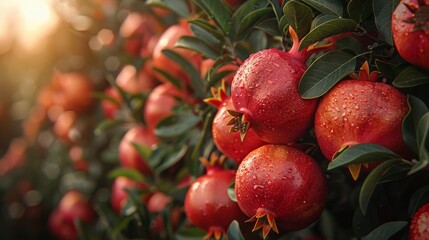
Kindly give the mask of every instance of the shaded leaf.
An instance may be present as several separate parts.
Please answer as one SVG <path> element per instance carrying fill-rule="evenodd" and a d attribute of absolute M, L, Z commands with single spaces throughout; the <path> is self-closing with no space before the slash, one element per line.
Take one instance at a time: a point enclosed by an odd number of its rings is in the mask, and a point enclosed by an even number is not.
<path fill-rule="evenodd" d="M 192 0 L 196 3 L 206 12 L 209 17 L 209 18 L 213 19 L 217 26 L 222 30 L 225 35 L 227 35 L 229 31 L 231 25 L 230 22 L 232 14 L 229 7 L 223 2 L 225 1 L 216 1 L 196 0 Z"/>
<path fill-rule="evenodd" d="M 140 156 L 141 156 L 145 159 L 149 159 L 152 153 L 152 150 L 148 147 L 143 144 L 139 144 L 134 142 L 132 144 L 135 149 L 136 149 Z"/>
<path fill-rule="evenodd" d="M 320 12 L 329 15 L 336 15 L 340 17 L 343 16 L 343 4 L 341 0 L 302 0 L 306 3 L 313 7 Z"/>
<path fill-rule="evenodd" d="M 129 122 L 127 120 L 117 119 L 104 119 L 97 125 L 94 131 L 94 134 L 98 135 L 103 133 L 108 130 L 119 126 L 125 124 Z"/>
<path fill-rule="evenodd" d="M 361 239 L 365 240 L 387 240 L 402 229 L 409 223 L 405 221 L 396 221 L 394 222 L 388 222 L 381 225 L 375 229 L 369 234 Z"/>
<path fill-rule="evenodd" d="M 374 0 L 373 3 L 373 9 L 375 20 L 376 26 L 383 40 L 387 43 L 392 46 L 395 44 L 393 42 L 391 22 L 392 13 L 396 7 L 399 2 L 399 0 Z"/>
<path fill-rule="evenodd" d="M 239 40 L 243 39 L 248 36 L 248 34 L 254 30 L 254 28 L 257 24 L 265 19 L 271 18 L 273 14 L 273 10 L 270 8 L 263 8 L 256 10 L 247 15 L 240 23 L 240 27 L 237 34 L 238 35 L 237 40 Z"/>
<path fill-rule="evenodd" d="M 347 7 L 347 11 L 351 18 L 357 22 L 360 23 L 369 16 L 371 12 L 370 9 L 372 2 L 372 0 L 352 0 L 348 3 Z"/>
<path fill-rule="evenodd" d="M 229 240 L 243 240 L 245 239 L 240 229 L 239 224 L 237 221 L 238 220 L 233 220 L 229 226 L 227 231 L 228 239 Z"/>
<path fill-rule="evenodd" d="M 189 16 L 189 11 L 188 6 L 186 0 L 147 0 L 146 3 L 146 4 L 154 6 L 157 6 L 170 9 L 171 11 L 175 12 L 180 16 L 184 18 L 190 17 Z"/>
<path fill-rule="evenodd" d="M 402 162 L 393 166 L 386 171 L 379 183 L 385 183 L 400 180 L 404 178 L 408 177 L 408 172 L 411 168 L 412 166 L 410 162 Z"/>
<path fill-rule="evenodd" d="M 154 71 L 159 73 L 169 82 L 177 88 L 180 89 L 183 87 L 181 81 L 177 78 L 171 75 L 167 72 L 161 69 L 157 68 L 153 68 Z"/>
<path fill-rule="evenodd" d="M 398 76 L 394 79 L 393 84 L 395 86 L 399 88 L 415 87 L 424 84 L 428 84 L 429 82 L 429 74 L 428 72 L 414 66 L 410 65 L 410 66 L 401 71 Z"/>
<path fill-rule="evenodd" d="M 232 17 L 232 22 L 231 20 L 232 27 L 229 36 L 231 39 L 235 39 L 239 37 L 242 38 L 245 36 L 241 36 L 238 34 L 240 29 L 242 29 L 244 25 L 242 23 L 244 19 L 254 11 L 267 7 L 269 3 L 265 0 L 250 0 L 243 2 L 239 7 L 234 13 Z"/>
<path fill-rule="evenodd" d="M 427 185 L 423 187 L 414 192 L 410 199 L 409 204 L 408 211 L 408 215 L 411 219 L 412 217 L 418 209 L 420 207 L 424 204 L 428 202 L 429 202 L 429 185 Z"/>
<path fill-rule="evenodd" d="M 177 47 L 189 49 L 197 52 L 200 53 L 204 56 L 213 59 L 219 58 L 219 54 L 213 49 L 213 46 L 211 46 L 206 42 L 199 38 L 191 36 L 182 36 L 178 41 L 175 46 Z"/>
<path fill-rule="evenodd" d="M 191 29 L 195 34 L 199 32 L 198 31 L 195 27 L 192 26 L 197 26 L 205 31 L 210 34 L 221 42 L 222 42 L 221 39 L 223 39 L 223 35 L 221 32 L 206 21 L 201 19 L 191 19 L 188 21 L 191 25 Z"/>
<path fill-rule="evenodd" d="M 138 171 L 134 169 L 128 168 L 117 168 L 110 171 L 108 176 L 111 178 L 115 178 L 123 176 L 124 177 L 126 177 L 135 181 L 142 182 L 145 180 L 144 176 Z"/>
<path fill-rule="evenodd" d="M 419 156 L 419 160 L 418 161 L 413 167 L 408 174 L 412 174 L 427 167 L 429 164 L 429 112 L 426 112 L 420 119 L 417 128 L 416 137 Z"/>
<path fill-rule="evenodd" d="M 211 44 L 218 47 L 221 46 L 222 41 L 222 37 L 219 37 L 219 35 L 216 35 L 204 28 L 195 23 L 190 21 L 191 22 L 190 27 L 190 28 L 194 35 L 195 36 L 199 38 L 209 44 Z M 210 30 L 212 30 L 216 31 L 216 29 L 215 29 L 210 26 Z"/>
<path fill-rule="evenodd" d="M 427 107 L 423 101 L 418 98 L 411 95 L 407 95 L 407 100 L 410 110 L 403 120 L 402 130 L 402 134 L 404 142 L 417 154 L 419 153 L 416 133 L 419 122 L 423 115 L 429 111 Z"/>
<path fill-rule="evenodd" d="M 361 55 L 355 56 L 348 53 L 341 51 L 333 51 L 325 54 L 316 59 L 308 68 L 303 75 L 299 84 L 298 90 L 302 98 L 307 99 L 315 98 L 319 97 L 323 95 L 333 87 L 336 83 L 349 74 L 355 70 L 356 66 L 356 58 Z"/>
<path fill-rule="evenodd" d="M 195 115 L 187 113 L 176 113 L 162 120 L 158 125 L 155 130 L 156 135 L 162 138 L 172 138 L 177 137 L 185 133 L 195 127 L 201 120 L 201 118 Z"/>
<path fill-rule="evenodd" d="M 343 166 L 354 163 L 360 163 L 377 162 L 389 160 L 394 159 L 401 159 L 398 155 L 390 150 L 382 146 L 377 144 L 367 143 L 359 144 L 350 147 L 346 149 L 340 154 L 330 162 L 327 169 L 330 170 Z"/>
<path fill-rule="evenodd" d="M 337 19 L 338 19 L 338 16 L 334 15 L 326 15 L 322 14 L 317 16 L 313 19 L 312 28 L 314 28 L 330 20 Z"/>
<path fill-rule="evenodd" d="M 303 38 L 301 44 L 300 42 L 299 51 L 307 47 L 312 44 L 313 44 L 330 36 L 345 32 L 351 32 L 355 31 L 358 25 L 354 20 L 350 19 L 341 18 L 337 18 L 325 22 L 317 26 L 313 29 Z"/>
<path fill-rule="evenodd" d="M 180 147 L 176 147 L 174 151 L 169 153 L 169 154 L 165 160 L 161 163 L 161 165 L 156 168 L 156 172 L 159 173 L 169 168 L 175 164 L 184 157 L 188 149 L 187 145 L 183 145 L 179 148 Z"/>
<path fill-rule="evenodd" d="M 274 36 L 280 36 L 281 34 L 280 30 L 279 29 L 277 19 L 273 18 L 269 18 L 271 19 L 267 19 L 259 23 L 254 27 L 257 29 L 259 29 L 268 34 Z"/>
<path fill-rule="evenodd" d="M 397 164 L 401 162 L 401 160 L 397 159 L 392 159 L 384 162 L 379 165 L 369 173 L 369 174 L 365 180 L 360 191 L 359 198 L 359 205 L 362 212 L 365 215 L 369 203 L 372 195 L 379 182 L 388 169 Z"/>
<path fill-rule="evenodd" d="M 298 2 L 293 1 L 289 1 L 284 5 L 283 9 L 284 15 L 286 18 L 289 24 L 293 27 L 297 34 L 299 39 L 300 39 L 308 33 L 311 27 L 311 25 L 313 17 L 313 10 L 306 5 Z"/>
<path fill-rule="evenodd" d="M 229 186 L 227 190 L 229 198 L 230 199 L 235 202 L 237 202 L 237 200 L 235 190 L 235 182 L 236 181 L 232 180 L 230 185 Z"/>
<path fill-rule="evenodd" d="M 401 69 L 399 64 L 397 65 L 390 62 L 382 61 L 376 58 L 375 63 L 378 71 L 389 79 L 393 79 L 398 73 L 398 69 Z"/>

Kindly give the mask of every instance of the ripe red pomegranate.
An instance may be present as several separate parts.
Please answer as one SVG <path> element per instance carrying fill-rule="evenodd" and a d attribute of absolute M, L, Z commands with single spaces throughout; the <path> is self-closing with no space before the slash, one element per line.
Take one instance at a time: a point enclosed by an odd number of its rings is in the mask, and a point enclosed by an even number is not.
<path fill-rule="evenodd" d="M 239 166 L 236 174 L 235 183 L 235 190 L 238 204 L 243 212 L 250 217 L 252 221 L 256 221 L 254 231 L 262 228 L 264 239 L 268 235 L 271 229 L 275 232 L 279 233 L 279 228 L 288 231 L 293 231 L 302 229 L 318 219 L 323 210 L 327 193 L 327 185 L 325 176 L 316 162 L 308 155 L 292 147 L 285 145 L 276 145 L 269 144 L 260 147 L 249 153 Z"/>
<path fill-rule="evenodd" d="M 66 111 L 61 113 L 55 122 L 55 123 L 53 127 L 54 132 L 58 139 L 59 139 L 66 143 L 70 143 L 74 140 L 76 140 L 77 139 L 72 139 L 72 132 L 71 132 L 76 121 L 78 116 L 77 115 L 74 111 Z"/>
<path fill-rule="evenodd" d="M 230 86 L 232 83 L 232 81 L 236 72 L 238 68 L 238 65 L 231 63 L 219 67 L 216 71 L 216 73 L 220 73 L 226 71 L 232 71 L 224 77 L 224 79 Z M 204 78 L 207 74 L 210 68 L 214 65 L 215 61 L 211 59 L 206 59 L 202 61 L 201 66 L 201 77 Z"/>
<path fill-rule="evenodd" d="M 175 106 L 179 104 L 178 99 L 187 99 L 187 93 L 178 89 L 170 83 L 164 83 L 157 86 L 153 90 L 149 95 L 147 99 L 145 104 L 144 115 L 148 129 L 154 129 L 162 119 L 172 114 L 172 111 Z"/>
<path fill-rule="evenodd" d="M 221 87 L 216 91 L 213 87 L 212 90 L 213 97 L 205 100 L 205 102 L 214 106 L 218 109 L 218 111 L 212 123 L 212 133 L 214 142 L 218 149 L 225 155 L 239 164 L 249 152 L 265 144 L 265 142 L 261 141 L 251 128 L 249 130 L 245 139 L 241 141 L 239 132 L 230 133 L 227 124 L 230 119 L 230 115 L 228 114 L 227 109 L 234 109 L 231 97 L 227 95 L 225 83 L 223 80 Z"/>
<path fill-rule="evenodd" d="M 125 205 L 128 200 L 128 193 L 125 189 L 137 189 L 142 190 L 147 189 L 147 186 L 143 183 L 138 182 L 133 180 L 126 177 L 117 177 L 114 181 L 112 185 L 111 196 L 111 204 L 114 211 L 119 214 Z M 143 202 L 147 201 L 148 197 L 143 195 L 142 200 Z"/>
<path fill-rule="evenodd" d="M 172 201 L 173 199 L 169 196 L 164 193 L 157 191 L 152 194 L 148 200 L 146 205 L 149 213 L 154 214 L 159 214 L 152 220 L 151 225 L 151 230 L 154 235 L 158 235 L 165 230 L 164 219 L 162 213 Z M 172 224 L 173 229 L 177 229 L 179 225 L 182 211 L 179 207 L 172 207 L 170 210 L 170 215 L 169 215 L 171 226 Z"/>
<path fill-rule="evenodd" d="M 157 144 L 157 139 L 153 132 L 143 127 L 134 127 L 129 129 L 123 137 L 119 145 L 119 160 L 122 167 L 128 168 L 132 168 L 139 171 L 144 174 L 151 174 L 151 170 L 146 161 L 137 150 L 133 144 L 138 144 L 143 145 L 150 148 Z"/>
<path fill-rule="evenodd" d="M 51 214 L 49 218 L 49 228 L 58 238 L 63 239 L 77 239 L 77 230 L 74 222 L 78 219 L 83 222 L 87 224 L 92 223 L 95 218 L 95 214 L 90 203 L 89 202 L 82 193 L 76 190 L 71 190 L 64 195 L 60 201 L 58 207 Z"/>
<path fill-rule="evenodd" d="M 86 112 L 91 109 L 94 103 L 94 98 L 92 94 L 93 90 L 93 86 L 89 77 L 82 73 L 78 72 L 72 72 L 64 73 L 56 72 L 54 75 L 51 83 L 52 87 L 52 98 L 54 105 L 57 105 L 61 107 L 66 111 L 74 111 L 78 113 Z"/>
<path fill-rule="evenodd" d="M 401 0 L 392 15 L 392 30 L 394 42 L 397 50 L 404 59 L 410 63 L 425 69 L 429 69 L 429 1 L 425 0 Z"/>
<path fill-rule="evenodd" d="M 215 239 L 221 239 L 230 224 L 234 220 L 244 220 L 244 215 L 236 203 L 231 200 L 227 194 L 227 190 L 231 182 L 235 176 L 235 170 L 224 170 L 221 166 L 225 158 L 224 157 L 220 158 L 217 164 L 217 155 L 213 154 L 212 155 L 209 163 L 206 159 L 201 159 L 207 170 L 206 174 L 199 177 L 192 183 L 186 195 L 184 204 L 185 212 L 190 222 L 194 225 L 208 232 L 205 237 L 209 240 L 212 236 Z"/>
<path fill-rule="evenodd" d="M 411 221 L 409 229 L 409 239 L 412 240 L 429 240 L 429 203 L 426 203 L 418 209 L 418 210 L 414 215 Z"/>
<path fill-rule="evenodd" d="M 306 49 L 298 52 L 299 43 L 298 38 L 294 30 L 290 27 L 290 31 L 293 41 L 293 45 L 289 52 L 285 52 L 277 49 L 266 49 L 253 54 L 240 66 L 233 80 L 231 90 L 232 100 L 237 113 L 233 114 L 235 120 L 232 130 L 239 131 L 244 135 L 247 131 L 251 127 L 259 137 L 264 141 L 277 144 L 284 144 L 291 143 L 302 137 L 310 126 L 317 103 L 316 99 L 307 100 L 300 97 L 298 90 L 298 85 L 301 77 L 306 69 L 306 61 L 313 48 Z"/>
<path fill-rule="evenodd" d="M 109 100 L 104 100 L 104 99 L 100 102 L 103 114 L 107 119 L 111 119 L 115 118 L 120 110 L 121 106 L 120 105 L 123 101 L 119 93 L 114 87 L 110 86 L 104 90 L 104 94 L 113 100 L 117 102 L 113 102 Z"/>
<path fill-rule="evenodd" d="M 392 86 L 381 82 L 375 82 L 377 75 L 374 71 L 370 76 L 367 63 L 363 65 L 357 80 L 343 80 L 331 89 L 327 94 L 323 96 L 316 111 L 314 125 L 315 133 L 320 149 L 328 160 L 332 160 L 336 152 L 345 148 L 361 143 L 372 143 L 381 145 L 401 155 L 409 156 L 410 151 L 402 139 L 402 122 L 409 109 L 405 95 Z M 357 178 L 360 171 L 360 165 L 350 165 L 349 168 L 352 174 L 353 178 Z"/>
<path fill-rule="evenodd" d="M 167 49 L 173 50 L 180 54 L 192 63 L 199 70 L 202 60 L 201 55 L 197 54 L 193 51 L 187 49 L 179 48 L 175 48 L 176 42 L 183 36 L 192 36 L 193 34 L 190 29 L 189 24 L 185 21 L 181 21 L 178 24 L 170 26 L 161 36 L 154 49 L 152 58 L 153 60 L 153 67 L 157 68 L 164 71 L 168 73 L 172 76 L 182 80 L 186 85 L 190 81 L 188 75 L 178 63 L 172 60 L 162 53 L 162 50 Z M 168 82 L 163 75 L 156 73 L 157 78 L 164 82 Z"/>

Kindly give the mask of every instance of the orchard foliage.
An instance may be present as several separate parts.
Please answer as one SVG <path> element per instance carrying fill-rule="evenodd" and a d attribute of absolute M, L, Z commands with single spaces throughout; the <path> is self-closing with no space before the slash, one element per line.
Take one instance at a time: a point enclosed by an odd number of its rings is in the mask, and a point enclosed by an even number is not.
<path fill-rule="evenodd" d="M 115 34 L 115 43 L 93 49 L 93 60 L 98 63 L 114 57 L 120 64 L 116 69 L 107 64 L 92 64 L 85 74 L 91 77 L 92 86 L 81 90 L 70 82 L 68 71 L 56 71 L 49 85 L 41 90 L 35 107 L 23 125 L 23 137 L 13 143 L 1 160 L 20 159 L 23 163 L 10 169 L 0 168 L 1 193 L 6 208 L 17 202 L 28 209 L 37 207 L 38 215 L 52 233 L 43 237 L 91 239 L 169 239 L 188 240 L 205 238 L 237 240 L 252 239 L 406 239 L 414 215 L 420 207 L 429 202 L 429 71 L 404 60 L 395 45 L 392 32 L 392 15 L 400 0 L 249 0 L 245 1 L 215 0 L 131 0 L 127 1 L 96 1 L 101 12 L 90 14 L 97 26 L 84 34 L 95 35 L 101 29 L 110 28 Z M 368 79 L 392 86 L 406 96 L 409 110 L 402 122 L 402 139 L 411 152 L 403 155 L 373 142 L 365 142 L 341 148 L 328 160 L 320 150 L 313 124 L 313 116 L 304 120 L 312 124 L 297 140 L 288 144 L 311 156 L 327 180 L 327 194 L 322 213 L 317 220 L 303 229 L 289 231 L 280 228 L 276 231 L 251 231 L 265 227 L 243 221 L 242 217 L 233 220 L 226 229 L 209 228 L 224 216 L 222 207 L 205 205 L 204 217 L 193 210 L 199 222 L 192 224 L 184 208 L 188 189 L 207 175 L 206 167 L 215 155 L 221 156 L 222 170 L 234 175 L 242 159 L 232 159 L 224 156 L 236 156 L 238 152 L 225 154 L 221 150 L 227 147 L 237 152 L 242 149 L 219 145 L 214 140 L 212 128 L 216 115 L 231 94 L 231 76 L 253 53 L 272 48 L 287 51 L 294 45 L 290 30 L 296 32 L 299 42 L 296 50 L 319 49 L 306 60 L 306 70 L 300 78 L 297 90 L 301 99 L 318 101 L 343 80 L 365 75 Z M 47 224 L 52 212 L 64 215 L 57 203 L 71 190 L 79 191 L 92 206 L 91 216 L 84 219 L 67 211 L 67 224 Z M 224 190 L 229 195 L 209 193 L 206 199 L 238 202 L 232 180 L 227 188 L 225 183 L 212 186 L 214 192 Z M 125 29 L 127 16 L 133 16 L 137 27 Z M 351 177 L 352 167 L 373 166 Z M 234 112 L 222 109 L 222 117 L 237 117 Z M 38 203 L 28 204 L 29 194 L 37 194 Z M 204 189 L 198 192 L 199 205 L 204 205 Z M 2 222 L 12 218 L 6 213 L 1 213 Z M 12 235 L 7 231 L 0 231 L 9 240 Z M 233 136 L 229 144 L 240 141 L 239 137 Z M 421 34 L 429 43 L 428 30 Z M 31 222 L 31 216 L 25 216 L 23 222 Z M 92 89 L 92 95 L 88 97 L 87 89 Z M 257 146 L 263 145 L 264 141 L 257 141 Z"/>

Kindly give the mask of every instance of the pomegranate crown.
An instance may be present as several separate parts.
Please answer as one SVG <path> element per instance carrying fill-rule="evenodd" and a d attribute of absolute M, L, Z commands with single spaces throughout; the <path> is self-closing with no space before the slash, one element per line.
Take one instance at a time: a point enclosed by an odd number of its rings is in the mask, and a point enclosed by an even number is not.
<path fill-rule="evenodd" d="M 408 18 L 409 19 L 404 20 L 404 22 L 412 24 L 414 24 L 414 31 L 422 31 L 429 32 L 429 1 L 427 0 L 418 0 L 417 3 L 406 2 L 404 1 L 403 3 L 408 10 L 412 13 L 412 17 Z"/>
<path fill-rule="evenodd" d="M 220 87 L 216 89 L 217 88 L 211 87 L 211 89 L 210 90 L 212 94 L 212 97 L 207 98 L 203 100 L 204 102 L 217 108 L 221 108 L 220 107 L 225 100 L 229 98 L 229 97 L 226 91 L 226 84 L 224 80 L 222 80 L 221 85 Z"/>
<path fill-rule="evenodd" d="M 354 73 L 349 74 L 351 78 L 355 79 L 356 80 L 366 81 L 375 82 L 377 79 L 379 75 L 380 74 L 376 71 L 374 71 L 370 72 L 368 61 L 365 61 L 360 68 L 358 74 Z"/>
<path fill-rule="evenodd" d="M 219 156 L 216 152 L 212 152 L 210 155 L 210 158 L 208 159 L 204 157 L 200 157 L 199 160 L 205 167 L 207 171 L 207 174 L 209 174 L 213 171 L 221 170 L 223 169 L 223 165 L 226 159 L 226 156 L 222 155 L 219 158 Z"/>

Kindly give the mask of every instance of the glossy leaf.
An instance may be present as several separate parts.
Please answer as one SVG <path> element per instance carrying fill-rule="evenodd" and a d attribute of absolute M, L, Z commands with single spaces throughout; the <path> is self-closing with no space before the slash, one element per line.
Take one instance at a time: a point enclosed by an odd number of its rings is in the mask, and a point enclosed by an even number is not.
<path fill-rule="evenodd" d="M 227 231 L 228 239 L 229 240 L 246 240 L 241 232 L 238 221 L 237 220 L 233 220 L 229 226 Z"/>
<path fill-rule="evenodd" d="M 412 217 L 418 209 L 420 207 L 426 203 L 429 202 L 429 185 L 427 185 L 423 187 L 414 192 L 410 199 L 409 204 L 408 211 L 408 215 L 411 219 Z"/>
<path fill-rule="evenodd" d="M 146 3 L 147 4 L 155 6 L 157 6 L 170 9 L 171 11 L 175 12 L 180 16 L 184 18 L 190 17 L 189 16 L 189 11 L 188 6 L 186 0 L 147 0 Z"/>
<path fill-rule="evenodd" d="M 354 56 L 348 53 L 341 51 L 333 51 L 325 54 L 316 59 L 308 68 L 303 75 L 299 84 L 298 90 L 302 98 L 307 99 L 315 98 L 319 97 L 323 95 L 327 92 L 339 81 L 350 73 L 353 72 L 356 66 L 356 60 L 357 56 Z"/>
<path fill-rule="evenodd" d="M 381 225 L 375 229 L 369 234 L 366 236 L 361 239 L 363 240 L 389 240 L 393 235 L 397 233 L 401 230 L 406 226 L 407 226 L 408 222 L 404 221 L 397 221 L 393 222 L 388 222 Z"/>
<path fill-rule="evenodd" d="M 213 20 L 216 24 L 222 30 L 224 34 L 228 34 L 230 26 L 230 21 L 232 14 L 228 6 L 222 1 L 216 1 L 196 0 L 192 0 L 196 3 L 208 14 L 209 18 Z"/>
<path fill-rule="evenodd" d="M 190 27 L 193 32 L 196 33 L 199 31 L 192 27 L 195 26 L 197 26 L 213 36 L 215 38 L 221 40 L 219 39 L 223 39 L 223 34 L 217 29 L 206 21 L 199 19 L 191 19 L 188 21 L 191 25 L 191 27 Z"/>
<path fill-rule="evenodd" d="M 360 23 L 369 16 L 371 12 L 372 0 L 352 0 L 348 3 L 347 7 L 347 11 L 351 18 L 357 22 Z"/>
<path fill-rule="evenodd" d="M 320 12 L 324 14 L 331 15 L 336 15 L 340 17 L 343 16 L 343 4 L 341 0 L 302 0 L 306 3 L 313 7 Z"/>
<path fill-rule="evenodd" d="M 429 164 L 429 112 L 426 112 L 420 119 L 416 131 L 417 129 L 416 136 L 417 144 L 418 148 L 419 158 L 418 162 L 416 163 L 410 171 L 409 174 L 412 174 L 427 167 Z"/>
<path fill-rule="evenodd" d="M 312 26 L 312 28 L 314 28 L 326 22 L 334 19 L 338 19 L 338 16 L 334 15 L 327 15 L 321 14 L 317 16 L 313 19 Z"/>
<path fill-rule="evenodd" d="M 161 52 L 171 59 L 178 63 L 188 74 L 190 78 L 191 84 L 196 96 L 200 97 L 204 97 L 205 93 L 205 87 L 203 82 L 201 79 L 199 71 L 184 57 L 173 50 L 165 49 Z"/>
<path fill-rule="evenodd" d="M 419 153 L 419 146 L 418 146 L 416 133 L 419 122 L 422 117 L 428 110 L 428 109 L 424 102 L 418 98 L 411 95 L 407 95 L 407 100 L 410 110 L 404 119 L 402 127 L 402 134 L 404 142 L 417 154 Z"/>
<path fill-rule="evenodd" d="M 361 210 L 363 214 L 365 214 L 369 203 L 373 193 L 379 182 L 388 169 L 397 164 L 401 162 L 399 159 L 392 159 L 384 162 L 379 165 L 369 173 L 369 174 L 365 180 L 360 191 L 359 198 L 359 205 Z"/>
<path fill-rule="evenodd" d="M 160 122 L 155 130 L 156 135 L 162 138 L 172 138 L 177 137 L 185 133 L 195 127 L 201 120 L 201 118 L 195 115 L 187 113 L 176 113 L 164 119 Z"/>
<path fill-rule="evenodd" d="M 180 79 L 177 78 L 173 76 L 167 72 L 161 69 L 157 68 L 153 68 L 154 71 L 160 74 L 169 82 L 177 88 L 180 89 L 184 88 L 183 87 L 181 82 Z"/>
<path fill-rule="evenodd" d="M 358 144 L 350 147 L 346 149 L 330 162 L 327 169 L 330 170 L 343 166 L 354 163 L 359 163 L 378 162 L 385 161 L 393 159 L 400 159 L 400 157 L 396 154 L 390 150 L 380 145 L 369 143 L 364 143 L 362 144 Z"/>
<path fill-rule="evenodd" d="M 366 50 L 362 44 L 359 40 L 353 37 L 344 37 L 346 38 L 342 38 L 336 41 L 335 46 L 336 50 L 348 50 L 352 51 L 357 55 L 362 53 Z"/>
<path fill-rule="evenodd" d="M 429 83 L 429 72 L 423 70 L 414 66 L 410 66 L 401 71 L 398 76 L 394 79 L 393 84 L 395 86 L 399 88 L 402 88 L 413 87 Z"/>
<path fill-rule="evenodd" d="M 191 23 L 190 26 L 190 28 L 194 35 L 207 43 L 217 47 L 221 46 L 222 40 L 223 39 L 216 35 L 215 35 L 211 32 L 195 23 Z M 209 30 L 213 30 L 211 26 L 210 27 L 211 29 Z"/>
<path fill-rule="evenodd" d="M 399 2 L 399 0 L 374 0 L 373 3 L 373 9 L 375 20 L 376 26 L 382 38 L 388 44 L 392 46 L 394 45 L 393 41 L 392 32 L 392 28 L 391 23 L 392 13 L 396 7 Z"/>
<path fill-rule="evenodd" d="M 400 73 L 397 71 L 401 71 L 398 69 L 401 69 L 400 64 L 395 64 L 391 62 L 384 61 L 377 59 L 375 61 L 376 66 L 378 71 L 389 79 L 394 79 L 397 74 Z"/>
<path fill-rule="evenodd" d="M 355 31 L 358 25 L 354 20 L 350 19 L 341 18 L 337 18 L 325 22 L 317 26 L 313 29 L 303 38 L 301 44 L 300 42 L 299 51 L 307 47 L 312 44 L 313 44 L 330 36 L 345 32 L 351 32 Z"/>
<path fill-rule="evenodd" d="M 112 178 L 116 178 L 121 176 L 126 177 L 135 181 L 142 182 L 145 180 L 144 176 L 138 171 L 134 169 L 128 168 L 117 168 L 109 172 L 109 177 Z"/>
<path fill-rule="evenodd" d="M 215 59 L 219 58 L 219 54 L 213 49 L 213 46 L 211 46 L 206 42 L 199 38 L 191 36 L 182 36 L 178 41 L 175 46 L 177 47 L 189 49 L 197 52 L 208 58 Z"/>
<path fill-rule="evenodd" d="M 254 11 L 247 15 L 246 16 L 240 23 L 240 27 L 238 31 L 238 36 L 237 40 L 241 40 L 248 36 L 249 33 L 253 31 L 254 27 L 260 22 L 265 19 L 272 18 L 273 14 L 273 12 L 271 8 L 261 8 Z"/>
<path fill-rule="evenodd" d="M 245 36 L 239 36 L 239 30 L 243 28 L 244 25 L 242 23 L 245 18 L 253 12 L 258 10 L 260 9 L 267 8 L 268 4 L 269 3 L 265 0 L 248 0 L 241 4 L 239 8 L 235 11 L 232 17 L 232 22 L 231 20 L 232 27 L 229 36 L 231 39 L 242 38 Z"/>
<path fill-rule="evenodd" d="M 182 145 L 182 147 L 177 147 L 173 150 L 175 151 L 170 152 L 167 158 L 165 159 L 163 159 L 163 161 L 160 166 L 159 165 L 156 169 L 156 171 L 158 174 L 165 170 L 166 170 L 175 164 L 182 159 L 185 155 L 188 149 L 187 145 Z"/>
<path fill-rule="evenodd" d="M 297 33 L 299 39 L 300 39 L 308 33 L 310 29 L 313 17 L 313 10 L 306 5 L 295 1 L 289 1 L 284 5 L 283 9 L 284 15 L 289 23 Z"/>
<path fill-rule="evenodd" d="M 261 30 L 266 33 L 273 36 L 280 36 L 281 34 L 281 33 L 278 26 L 277 20 L 274 18 L 269 18 L 271 19 L 267 19 L 259 23 L 255 26 L 255 28 Z"/>
<path fill-rule="evenodd" d="M 133 146 L 141 156 L 145 159 L 149 159 L 152 153 L 152 150 L 148 147 L 143 144 L 138 144 L 133 142 L 132 144 Z"/>

